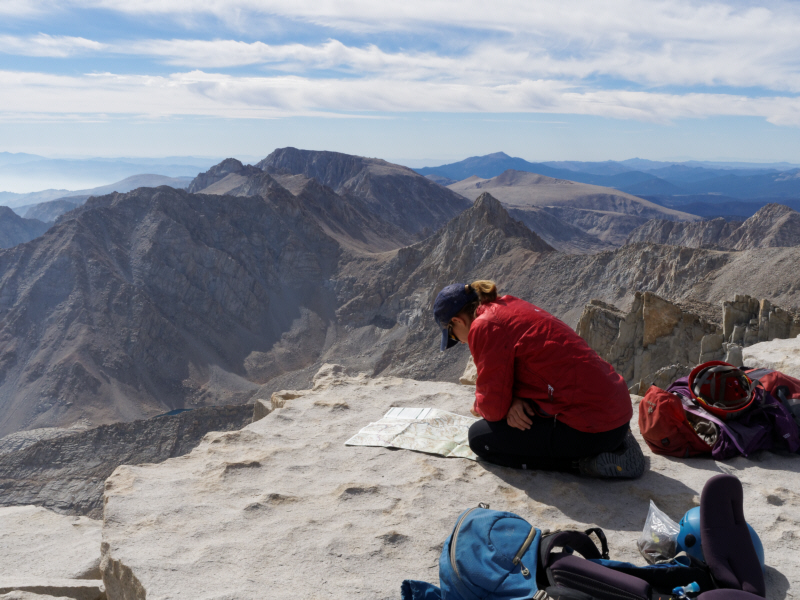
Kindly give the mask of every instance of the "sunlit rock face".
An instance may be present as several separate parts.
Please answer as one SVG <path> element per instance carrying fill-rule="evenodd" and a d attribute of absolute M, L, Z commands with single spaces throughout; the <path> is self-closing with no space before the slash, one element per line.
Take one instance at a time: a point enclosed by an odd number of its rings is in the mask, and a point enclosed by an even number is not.
<path fill-rule="evenodd" d="M 442 546 L 462 511 L 486 501 L 493 509 L 514 511 L 539 527 L 552 529 L 602 527 L 608 535 L 612 558 L 644 564 L 636 546 L 652 499 L 676 521 L 697 502 L 705 481 L 721 469 L 712 459 L 675 460 L 651 454 L 639 436 L 635 418 L 631 424 L 648 458 L 648 470 L 640 480 L 611 482 L 566 474 L 507 469 L 480 462 L 377 447 L 350 447 L 343 444 L 362 427 L 377 420 L 392 406 L 434 407 L 466 415 L 474 399 L 474 389 L 464 385 L 349 374 L 342 368 L 328 365 L 319 372 L 312 389 L 276 393 L 271 412 L 242 431 L 209 435 L 191 454 L 156 465 L 122 466 L 107 480 L 101 568 L 106 587 L 120 597 L 156 599 L 173 597 L 216 598 L 236 590 L 236 598 L 313 598 L 323 590 L 328 598 L 395 598 L 403 578 L 438 582 L 438 561 Z M 724 469 L 740 477 L 744 485 L 746 518 L 759 534 L 766 548 L 768 598 L 777 600 L 800 583 L 800 555 L 782 550 L 800 515 L 795 457 L 764 453 L 756 458 L 760 468 L 753 468 L 753 459 L 727 460 Z"/>

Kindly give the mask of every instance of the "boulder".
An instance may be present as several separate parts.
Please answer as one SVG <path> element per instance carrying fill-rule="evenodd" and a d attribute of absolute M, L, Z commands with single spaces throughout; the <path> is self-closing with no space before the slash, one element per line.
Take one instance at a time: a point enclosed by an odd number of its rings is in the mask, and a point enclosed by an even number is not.
<path fill-rule="evenodd" d="M 0 595 L 0 600 L 70 600 L 70 598 L 66 596 L 61 596 L 57 597 L 50 595 L 44 595 L 31 592 L 16 590 L 18 591 L 13 591 Z"/>
<path fill-rule="evenodd" d="M 612 482 L 563 473 L 519 471 L 484 463 L 379 447 L 347 447 L 343 443 L 364 426 L 381 418 L 391 406 L 439 408 L 466 415 L 473 401 L 473 389 L 463 385 L 392 378 L 354 377 L 329 366 L 310 390 L 276 408 L 260 420 L 236 432 L 210 433 L 192 453 L 157 465 L 120 466 L 106 482 L 101 571 L 111 598 L 269 598 L 274 600 L 306 598 L 354 599 L 397 598 L 402 579 L 419 579 L 437 583 L 439 553 L 460 512 L 485 501 L 494 509 L 514 511 L 538 526 L 549 529 L 602 527 L 608 535 L 612 557 L 644 564 L 635 547 L 652 500 L 676 521 L 697 502 L 706 479 L 724 470 L 743 480 L 746 517 L 764 542 L 767 559 L 767 587 L 769 600 L 788 597 L 800 582 L 800 554 L 793 551 L 800 514 L 800 480 L 796 457 L 762 453 L 750 460 L 736 459 L 721 464 L 709 459 L 680 460 L 652 455 L 641 441 L 634 417 L 632 425 L 648 459 L 649 469 L 640 480 Z"/>
<path fill-rule="evenodd" d="M 758 367 L 775 369 L 796 378 L 800 378 L 800 337 L 790 339 L 776 340 L 755 344 L 742 350 L 742 356 L 743 364 L 749 367 Z"/>
<path fill-rule="evenodd" d="M 27 600 L 26 593 L 33 599 L 42 595 L 72 598 L 78 600 L 98 600 L 105 597 L 105 590 L 100 577 L 99 564 L 100 560 L 101 522 L 85 517 L 64 516 L 37 506 L 0 507 L 0 554 L 2 561 L 0 572 L 0 594 L 13 594 L 7 597 Z"/>
<path fill-rule="evenodd" d="M 101 530 L 102 522 L 85 517 L 65 516 L 40 507 L 31 506 L 16 506 L 12 507 L 0 507 L 0 554 L 2 558 L 2 576 L 12 576 L 16 578 L 99 579 L 99 569 Z"/>
<path fill-rule="evenodd" d="M 10 598 L 59 598 L 66 598 L 70 600 L 106 600 L 106 595 L 102 580 L 94 580 L 51 579 L 37 578 L 12 578 L 0 577 L 0 598 L 10 593 Z M 24 593 L 28 596 L 19 596 Z"/>
<path fill-rule="evenodd" d="M 476 385 L 477 375 L 477 369 L 472 356 L 470 356 L 464 371 L 459 380 L 462 385 Z"/>

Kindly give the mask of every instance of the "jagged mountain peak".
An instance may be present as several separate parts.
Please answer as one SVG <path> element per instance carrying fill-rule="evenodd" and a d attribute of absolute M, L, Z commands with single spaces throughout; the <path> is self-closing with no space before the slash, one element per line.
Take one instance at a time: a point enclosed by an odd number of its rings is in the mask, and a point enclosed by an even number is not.
<path fill-rule="evenodd" d="M 786 215 L 795 214 L 799 214 L 795 210 L 788 206 L 777 203 L 771 203 L 764 206 L 755 213 L 754 215 L 747 219 L 747 221 L 759 221 L 767 219 L 775 219 Z"/>
<path fill-rule="evenodd" d="M 208 171 L 199 174 L 191 183 L 187 189 L 188 192 L 193 193 L 203 192 L 210 193 L 225 193 L 213 188 L 210 192 L 206 191 L 212 186 L 224 181 L 228 184 L 222 187 L 232 188 L 243 183 L 243 178 L 261 172 L 261 169 L 249 165 L 245 165 L 237 159 L 233 158 L 228 158 L 210 168 Z"/>
<path fill-rule="evenodd" d="M 483 192 L 475 201 L 473 206 L 451 221 L 425 244 L 437 239 L 437 243 L 452 243 L 457 244 L 458 237 L 468 235 L 467 239 L 474 240 L 474 244 L 483 244 L 488 239 L 493 237 L 493 232 L 499 233 L 501 237 L 509 240 L 518 240 L 514 243 L 535 252 L 543 252 L 554 251 L 554 249 L 520 221 L 513 219 L 503 205 L 488 192 Z"/>

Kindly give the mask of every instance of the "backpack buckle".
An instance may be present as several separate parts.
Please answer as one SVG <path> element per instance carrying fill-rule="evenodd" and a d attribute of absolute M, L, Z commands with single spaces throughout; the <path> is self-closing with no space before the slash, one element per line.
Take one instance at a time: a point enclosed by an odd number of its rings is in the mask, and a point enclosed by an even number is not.
<path fill-rule="evenodd" d="M 534 595 L 532 599 L 533 600 L 551 600 L 550 596 L 543 590 L 539 589 Z"/>

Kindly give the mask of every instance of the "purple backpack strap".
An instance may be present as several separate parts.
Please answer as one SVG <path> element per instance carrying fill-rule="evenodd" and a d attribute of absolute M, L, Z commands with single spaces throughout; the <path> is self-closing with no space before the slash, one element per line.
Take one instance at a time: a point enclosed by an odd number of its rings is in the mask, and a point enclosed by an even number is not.
<path fill-rule="evenodd" d="M 741 483 L 735 476 L 724 474 L 711 477 L 706 483 L 701 494 L 700 513 L 702 544 L 704 556 L 715 580 L 721 588 L 740 590 L 765 597 L 765 579 L 743 514 L 743 492 Z"/>

